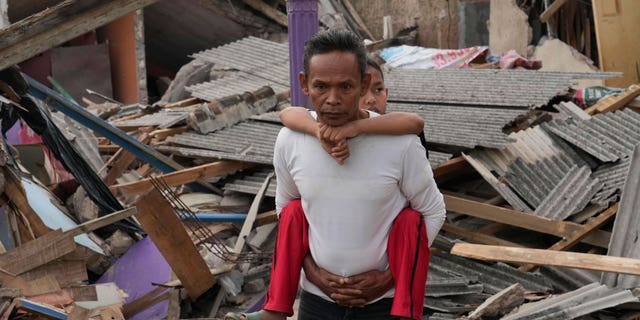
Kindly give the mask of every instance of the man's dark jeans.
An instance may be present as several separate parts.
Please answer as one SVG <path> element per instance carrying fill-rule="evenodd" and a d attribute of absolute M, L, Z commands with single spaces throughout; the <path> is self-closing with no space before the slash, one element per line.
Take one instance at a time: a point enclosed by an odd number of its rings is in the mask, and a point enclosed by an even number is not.
<path fill-rule="evenodd" d="M 394 319 L 390 314 L 392 303 L 392 299 L 388 298 L 382 299 L 374 303 L 366 305 L 364 308 L 355 308 L 343 307 L 308 292 L 302 290 L 298 314 L 298 320 L 376 320 L 383 320 Z"/>

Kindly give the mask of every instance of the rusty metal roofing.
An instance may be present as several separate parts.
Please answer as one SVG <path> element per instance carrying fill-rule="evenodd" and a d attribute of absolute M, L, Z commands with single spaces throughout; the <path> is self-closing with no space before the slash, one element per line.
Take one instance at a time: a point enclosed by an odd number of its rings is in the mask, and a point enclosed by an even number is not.
<path fill-rule="evenodd" d="M 268 65 L 277 64 L 288 60 L 289 56 L 289 50 L 288 43 L 279 43 L 251 36 L 228 44 L 196 53 L 191 56 L 194 58 L 203 60 L 215 64 L 214 68 L 230 68 L 245 71 L 255 70 Z"/>
<path fill-rule="evenodd" d="M 569 119 L 564 121 L 556 120 L 543 124 L 543 127 L 571 143 L 604 162 L 609 162 L 618 160 L 622 157 L 630 155 L 636 143 L 640 142 L 640 114 L 630 109 L 624 109 L 614 112 L 599 114 L 588 120 L 583 120 Z"/>
<path fill-rule="evenodd" d="M 607 254 L 611 256 L 634 258 L 640 258 L 640 248 L 638 236 L 638 227 L 640 224 L 640 215 L 637 214 L 640 207 L 640 145 L 635 148 L 631 158 L 628 172 L 623 189 L 619 207 L 616 215 L 611 238 Z M 613 273 L 604 273 L 601 282 L 611 287 L 628 288 L 640 287 L 640 277 Z"/>
<path fill-rule="evenodd" d="M 240 94 L 244 92 L 253 92 L 264 86 L 270 86 L 276 94 L 286 93 L 289 89 L 289 80 L 288 61 L 286 67 L 273 65 L 266 66 L 262 69 L 250 74 L 242 71 L 234 72 L 233 74 L 225 76 L 219 79 L 190 86 L 185 88 L 188 91 L 195 97 L 208 101 L 212 101 L 236 94 Z"/>
<path fill-rule="evenodd" d="M 525 304 L 521 306 L 514 312 L 500 319 L 503 320 L 540 320 L 573 319 L 601 310 L 619 305 L 625 303 L 638 302 L 638 298 L 629 290 L 613 289 L 598 283 L 592 283 L 576 290 L 560 295 L 555 296 L 536 302 Z"/>
<path fill-rule="evenodd" d="M 506 134 L 502 132 L 502 126 L 524 112 L 518 109 L 502 108 L 466 107 L 447 105 L 414 104 L 402 103 L 390 103 L 388 107 L 389 112 L 399 111 L 417 113 L 425 120 L 424 132 L 427 142 L 471 148 L 478 146 L 501 148 L 505 146 L 509 140 Z"/>
<path fill-rule="evenodd" d="M 603 79 L 619 75 L 621 73 L 578 73 L 550 72 L 526 70 L 485 70 L 463 69 L 422 70 L 414 69 L 394 69 L 385 74 L 385 82 L 389 90 L 389 101 L 400 102 L 412 102 L 454 104 L 516 107 L 525 108 L 533 108 L 545 105 L 554 97 L 566 92 L 577 79 Z"/>
<path fill-rule="evenodd" d="M 156 126 L 159 128 L 168 128 L 185 121 L 188 115 L 193 110 L 189 108 L 173 108 L 171 109 L 164 109 L 158 112 L 133 119 L 118 121 L 111 121 L 110 123 L 115 126 L 122 127 L 133 127 Z"/>
<path fill-rule="evenodd" d="M 598 180 L 591 177 L 591 172 L 590 168 L 586 166 L 580 167 L 576 165 L 571 168 L 535 209 L 535 214 L 541 216 L 556 220 L 563 220 L 585 208 L 596 192 L 602 189 L 603 183 Z"/>
<path fill-rule="evenodd" d="M 246 121 L 225 129 L 212 133 L 206 135 L 188 132 L 169 137 L 164 141 L 180 147 L 166 146 L 157 146 L 158 150 L 173 152 L 187 156 L 196 156 L 208 158 L 236 160 L 267 164 L 272 164 L 273 150 L 278 132 L 283 126 L 271 123 L 256 121 Z"/>

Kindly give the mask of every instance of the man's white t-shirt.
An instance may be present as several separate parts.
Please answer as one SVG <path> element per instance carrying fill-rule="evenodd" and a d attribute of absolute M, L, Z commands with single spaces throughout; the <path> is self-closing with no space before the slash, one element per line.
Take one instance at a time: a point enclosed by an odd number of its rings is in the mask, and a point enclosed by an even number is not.
<path fill-rule="evenodd" d="M 424 215 L 430 244 L 446 219 L 443 198 L 437 187 L 424 149 L 416 135 L 387 136 L 377 135 L 361 135 L 348 140 L 350 155 L 343 165 L 339 165 L 321 146 L 317 139 L 313 136 L 283 128 L 278 136 L 274 152 L 274 164 L 277 178 L 276 207 L 277 213 L 292 200 L 301 199 L 305 215 L 309 223 L 309 239 L 310 251 L 317 265 L 332 273 L 346 277 L 375 269 L 383 271 L 388 268 L 386 249 L 390 228 L 397 214 L 404 208 L 409 206 Z M 331 301 L 322 291 L 303 277 L 301 284 L 303 289 Z M 392 289 L 380 298 L 393 296 Z"/>

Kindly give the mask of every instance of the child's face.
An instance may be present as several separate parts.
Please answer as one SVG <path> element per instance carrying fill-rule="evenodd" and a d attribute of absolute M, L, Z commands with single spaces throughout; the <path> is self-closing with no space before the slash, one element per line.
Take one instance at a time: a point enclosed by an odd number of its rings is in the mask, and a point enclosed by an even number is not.
<path fill-rule="evenodd" d="M 383 115 L 386 111 L 387 106 L 388 88 L 385 87 L 383 78 L 380 71 L 379 71 L 373 67 L 368 66 L 367 72 L 371 74 L 371 81 L 366 93 L 360 100 L 360 108 L 369 110 Z"/>

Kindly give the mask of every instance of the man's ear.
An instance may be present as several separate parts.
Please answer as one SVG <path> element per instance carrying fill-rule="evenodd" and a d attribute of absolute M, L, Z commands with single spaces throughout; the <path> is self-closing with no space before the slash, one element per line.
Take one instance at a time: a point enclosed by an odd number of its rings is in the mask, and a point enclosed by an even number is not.
<path fill-rule="evenodd" d="M 361 92 L 360 95 L 361 97 L 364 96 L 369 88 L 371 80 L 371 74 L 367 72 L 364 76 L 362 82 Z"/>
<path fill-rule="evenodd" d="M 308 97 L 309 93 L 307 81 L 307 77 L 305 76 L 304 72 L 301 71 L 299 74 L 299 80 L 301 89 L 304 95 Z"/>

